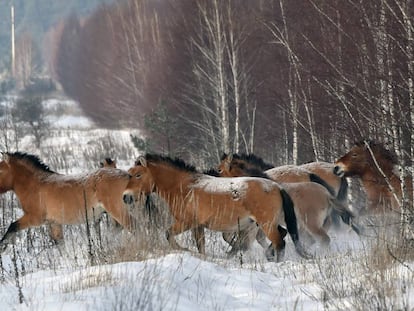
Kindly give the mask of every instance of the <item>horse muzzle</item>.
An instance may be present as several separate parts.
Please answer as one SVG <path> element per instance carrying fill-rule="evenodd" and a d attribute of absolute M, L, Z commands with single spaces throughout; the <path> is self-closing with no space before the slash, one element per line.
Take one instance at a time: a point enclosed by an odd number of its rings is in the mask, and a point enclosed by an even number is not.
<path fill-rule="evenodd" d="M 335 165 L 334 170 L 333 168 L 333 173 L 338 176 L 341 177 L 343 177 L 345 175 L 345 171 L 343 167 L 340 165 Z"/>
<path fill-rule="evenodd" d="M 129 192 L 125 192 L 123 195 L 123 202 L 126 204 L 130 205 L 134 203 L 135 199 L 133 194 Z"/>

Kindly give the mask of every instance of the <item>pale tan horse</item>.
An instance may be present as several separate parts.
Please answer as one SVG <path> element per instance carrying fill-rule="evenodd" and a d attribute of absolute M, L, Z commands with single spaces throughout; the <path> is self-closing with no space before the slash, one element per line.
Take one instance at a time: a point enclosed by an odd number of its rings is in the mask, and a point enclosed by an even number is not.
<path fill-rule="evenodd" d="M 344 176 L 339 176 L 333 173 L 333 170 L 336 164 L 327 162 L 320 161 L 318 162 L 312 162 L 300 165 L 298 167 L 305 169 L 310 172 L 315 174 L 325 181 L 329 186 L 333 188 L 336 197 L 343 205 L 348 205 L 348 182 Z"/>
<path fill-rule="evenodd" d="M 332 209 L 335 209 L 342 217 L 347 224 L 351 225 L 355 232 L 359 234 L 361 230 L 354 224 L 350 222 L 354 216 L 350 210 L 333 196 L 334 191 L 328 191 L 327 187 L 315 182 L 310 182 L 314 178 L 311 173 L 302 168 L 294 166 L 285 166 L 281 169 L 275 168 L 269 169 L 263 172 L 261 169 L 262 165 L 255 167 L 255 163 L 259 163 L 262 161 L 259 157 L 252 155 L 245 156 L 234 155 L 232 156 L 223 156 L 219 168 L 221 176 L 231 177 L 240 176 L 258 176 L 271 179 L 281 184 L 291 197 L 293 201 L 301 232 L 306 232 L 310 234 L 310 237 L 316 239 L 324 245 L 329 245 L 330 241 L 330 237 L 327 233 L 330 223 L 329 221 Z M 248 244 L 251 239 L 247 239 Z"/>
<path fill-rule="evenodd" d="M 24 215 L 10 225 L 0 242 L 0 246 L 3 251 L 7 246 L 7 242 L 13 238 L 17 231 L 50 223 L 51 229 L 51 237 L 56 241 L 63 239 L 62 225 L 84 223 L 87 217 L 91 220 L 96 219 L 99 213 L 105 210 L 129 231 L 133 231 L 136 226 L 136 221 L 129 213 L 122 200 L 122 195 L 130 179 L 130 174 L 121 170 L 99 169 L 86 174 L 73 176 L 59 174 L 51 170 L 36 156 L 24 153 L 17 152 L 13 153 L 3 153 L 3 159 L 0 163 L 0 193 L 11 191 L 15 192 L 21 204 Z"/>
<path fill-rule="evenodd" d="M 223 168 L 229 171 L 236 170 L 233 175 L 238 176 L 237 170 L 243 169 L 245 171 L 250 169 L 263 171 L 268 176 L 272 179 L 278 182 L 288 183 L 297 182 L 315 182 L 320 184 L 326 188 L 342 205 L 348 206 L 348 183 L 345 177 L 334 174 L 333 169 L 335 164 L 326 162 L 312 162 L 298 166 L 294 165 L 285 165 L 277 167 L 264 162 L 261 158 L 253 154 L 229 155 L 223 154 L 221 161 Z M 337 227 L 341 226 L 339 216 L 336 210 L 332 210 L 330 221 Z M 342 219 L 347 223 L 349 219 Z"/>
<path fill-rule="evenodd" d="M 200 253 L 205 253 L 205 246 L 204 227 L 214 231 L 229 232 L 237 231 L 239 227 L 243 229 L 255 222 L 260 226 L 271 243 L 266 252 L 266 257 L 270 260 L 276 259 L 280 261 L 283 257 L 285 242 L 276 227 L 283 211 L 287 220 L 287 227 L 298 253 L 304 257 L 308 256 L 299 243 L 296 219 L 291 200 L 287 193 L 275 183 L 266 179 L 249 177 L 233 178 L 214 177 L 197 172 L 194 167 L 185 164 L 182 160 L 156 155 L 147 154 L 136 161 L 135 166 L 128 170 L 132 177 L 124 194 L 124 202 L 130 203 L 136 200 L 139 195 L 154 192 L 161 196 L 167 203 L 175 222 L 168 230 L 166 235 L 171 247 L 180 249 L 174 236 L 191 229 L 195 234 L 197 246 Z"/>
<path fill-rule="evenodd" d="M 401 181 L 397 169 L 398 162 L 395 154 L 380 144 L 371 140 L 368 140 L 355 143 L 347 153 L 336 161 L 336 166 L 334 172 L 340 176 L 353 177 L 360 177 L 363 188 L 367 196 L 367 208 L 361 212 L 375 213 L 393 210 L 396 211 L 400 210 L 400 205 L 402 197 Z M 408 177 L 405 181 L 407 187 L 407 191 L 410 195 L 409 199 L 412 203 L 412 185 L 411 178 Z"/>
<path fill-rule="evenodd" d="M 285 165 L 276 167 L 263 161 L 261 158 L 253 154 L 235 154 L 231 155 L 223 154 L 219 169 L 224 169 L 228 171 L 236 170 L 235 174 L 237 175 L 237 169 L 248 170 L 251 168 L 260 170 L 264 172 L 272 179 L 282 182 L 290 183 L 295 182 L 306 182 L 311 181 L 316 182 L 322 185 L 344 205 L 348 205 L 347 198 L 348 184 L 345 177 L 336 175 L 333 171 L 335 164 L 326 162 L 312 162 L 300 165 Z"/>

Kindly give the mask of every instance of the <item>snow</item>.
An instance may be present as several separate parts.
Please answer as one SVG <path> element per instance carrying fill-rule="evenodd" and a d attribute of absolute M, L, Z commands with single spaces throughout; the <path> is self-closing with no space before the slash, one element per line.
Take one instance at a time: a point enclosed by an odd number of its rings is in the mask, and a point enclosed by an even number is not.
<path fill-rule="evenodd" d="M 306 282 L 306 275 L 285 277 L 286 272 L 291 269 L 292 262 L 263 264 L 264 273 L 247 267 L 243 268 L 226 268 L 216 263 L 208 262 L 188 253 L 179 253 L 139 262 L 128 262 L 111 265 L 88 267 L 80 269 L 55 271 L 42 271 L 28 274 L 22 278 L 24 303 L 19 304 L 16 287 L 12 284 L 2 285 L 0 293 L 0 309 L 5 310 L 74 310 L 109 310 L 116 309 L 114 304 L 123 298 L 132 300 L 124 302 L 129 305 L 128 310 L 133 310 L 134 299 L 145 298 L 145 303 L 138 309 L 156 310 L 291 310 L 294 305 L 300 310 L 304 309 L 313 310 L 322 309 L 322 304 L 312 297 L 321 297 L 321 289 L 315 284 Z M 281 273 L 282 269 L 287 271 Z"/>
<path fill-rule="evenodd" d="M 298 258 L 290 239 L 287 245 L 286 260 L 280 263 L 268 262 L 264 259 L 263 251 L 257 243 L 243 255 L 243 264 L 238 257 L 228 258 L 214 243 L 214 239 L 208 239 L 207 256 L 201 256 L 194 251 L 172 252 L 160 255 L 153 254 L 153 258 L 112 264 L 101 264 L 92 266 L 85 261 L 75 264 L 72 255 L 57 255 L 57 267 L 42 268 L 30 267 L 30 257 L 37 255 L 30 252 L 20 260 L 27 260 L 26 274 L 19 277 L 24 299 L 20 304 L 9 247 L 2 259 L 3 266 L 8 273 L 0 286 L 0 310 L 187 310 L 351 310 L 355 308 L 355 297 L 348 297 L 351 288 L 359 288 L 366 277 L 370 283 L 370 271 L 365 271 L 355 261 L 358 256 L 367 252 L 368 238 L 360 237 L 342 228 L 339 232 L 332 232 L 332 248 L 324 250 L 316 248 L 318 257 L 310 261 Z M 405 293 L 401 298 L 407 306 L 414 306 L 414 289 L 412 283 L 414 265 L 409 262 L 408 267 L 401 265 L 393 265 L 378 274 L 391 284 Z M 330 286 L 342 292 L 344 296 L 332 297 L 328 300 Z M 403 306 L 401 301 L 392 301 L 393 306 Z M 67 247 L 62 253 L 71 251 Z M 54 248 L 45 251 L 53 252 Z M 16 243 L 22 243 L 21 239 Z"/>
<path fill-rule="evenodd" d="M 330 229 L 331 247 L 327 250 L 316 244 L 310 248 L 316 257 L 305 261 L 296 254 L 292 240 L 287 238 L 285 261 L 278 263 L 266 261 L 263 249 L 255 242 L 250 250 L 232 258 L 227 258 L 228 247 L 218 233 L 207 231 L 206 256 L 198 254 L 188 233 L 177 237 L 180 244 L 188 247 L 190 251 L 173 251 L 167 247 L 163 229 L 159 238 L 149 237 L 151 244 L 144 256 L 133 248 L 134 242 L 122 242 L 121 237 L 131 235 L 107 230 L 106 235 L 107 242 L 98 252 L 104 259 L 94 266 L 89 262 L 87 251 L 88 244 L 84 232 L 76 226 L 65 226 L 65 245 L 42 247 L 46 235 L 40 228 L 19 233 L 13 246 L 8 246 L 0 258 L 0 310 L 89 310 L 270 310 L 414 310 L 414 269 L 412 251 L 397 258 L 408 258 L 402 261 L 391 259 L 386 255 L 393 245 L 393 241 L 386 244 L 378 229 L 366 230 L 366 234 L 360 237 L 344 225 L 338 230 Z M 65 174 L 83 172 L 95 167 L 102 154 L 117 158 L 118 166 L 127 169 L 134 161 L 137 153 L 130 146 L 129 137 L 131 130 L 108 131 L 96 128 L 76 112 L 70 116 L 54 116 L 54 127 L 41 152 L 34 147 L 32 137 L 26 136 L 20 142 L 20 150 L 41 155 L 41 159 L 54 170 Z M 118 244 L 133 252 L 133 257 L 119 262 L 107 259 L 115 253 L 111 243 Z M 2 232 L 6 231 L 4 221 L 8 212 L 14 220 L 21 214 L 21 209 L 11 210 L 7 195 L 2 195 Z M 216 190 L 223 186 L 233 189 L 226 181 L 210 183 L 206 179 L 198 185 Z M 52 110 L 62 101 L 47 102 L 47 107 Z M 102 139 L 112 142 L 102 147 Z M 19 303 L 19 287 L 24 301 Z M 386 233 L 392 229 L 388 226 L 384 226 Z M 31 246 L 28 236 L 34 237 Z M 162 252 L 155 242 L 161 243 Z M 122 158 L 119 152 L 122 145 Z"/>

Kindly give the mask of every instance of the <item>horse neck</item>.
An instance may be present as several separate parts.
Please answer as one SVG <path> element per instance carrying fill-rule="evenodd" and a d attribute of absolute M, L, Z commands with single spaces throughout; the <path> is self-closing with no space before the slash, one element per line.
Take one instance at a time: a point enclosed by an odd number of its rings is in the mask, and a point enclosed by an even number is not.
<path fill-rule="evenodd" d="M 30 191 L 31 195 L 29 200 L 33 199 L 33 195 L 37 194 L 41 179 L 48 173 L 39 171 L 38 173 L 35 168 L 29 168 L 26 164 L 16 163 L 11 165 L 11 170 L 14 177 L 12 189 L 17 195 L 22 202 L 22 196 Z"/>
<path fill-rule="evenodd" d="M 387 180 L 391 186 L 398 196 L 401 197 L 401 188 L 400 179 L 398 175 L 394 173 L 394 171 L 388 166 L 386 166 L 381 168 L 387 179 L 386 180 L 380 171 L 375 167 L 361 175 L 361 179 L 366 188 L 378 188 L 385 187 L 389 188 Z"/>
<path fill-rule="evenodd" d="M 151 167 L 151 168 L 155 186 L 156 188 L 156 192 L 162 197 L 170 204 L 177 201 L 178 198 L 184 198 L 189 190 L 189 185 L 194 176 L 192 172 L 183 171 L 169 166 L 155 165 Z"/>

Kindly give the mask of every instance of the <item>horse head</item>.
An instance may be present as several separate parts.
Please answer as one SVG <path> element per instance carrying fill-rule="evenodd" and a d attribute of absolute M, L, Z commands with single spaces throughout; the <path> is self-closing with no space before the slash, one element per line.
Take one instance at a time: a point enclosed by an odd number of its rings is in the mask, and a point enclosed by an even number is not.
<path fill-rule="evenodd" d="M 267 174 L 263 173 L 263 169 L 261 168 L 260 164 L 256 163 L 257 159 L 261 159 L 253 155 L 240 155 L 236 154 L 230 155 L 225 157 L 223 156 L 220 164 L 218 169 L 221 177 L 230 177 L 251 176 L 267 178 Z"/>
<path fill-rule="evenodd" d="M 382 169 L 386 168 L 392 170 L 397 161 L 394 155 L 388 150 L 381 145 L 371 140 L 364 140 L 354 144 L 350 150 L 350 151 L 340 158 L 335 162 L 334 173 L 339 176 L 351 177 L 356 176 L 360 177 L 369 171 L 374 172 L 378 171 L 378 165 Z"/>
<path fill-rule="evenodd" d="M 138 199 L 139 196 L 143 194 L 147 195 L 154 191 L 154 184 L 153 177 L 151 171 L 148 166 L 148 163 L 145 157 L 139 157 L 136 161 L 134 166 L 129 169 L 128 172 L 130 176 L 130 179 L 123 194 L 123 201 L 127 204 L 131 204 Z"/>
<path fill-rule="evenodd" d="M 245 172 L 247 163 L 238 157 L 231 154 L 228 155 L 224 154 L 221 159 L 221 161 L 218 167 L 218 171 L 221 177 L 231 177 L 246 176 Z"/>
<path fill-rule="evenodd" d="M 219 165 L 218 166 L 218 171 L 221 177 L 232 177 L 232 174 L 230 173 L 232 164 L 233 158 L 232 154 L 228 154 L 224 153 L 221 158 L 221 161 Z"/>

